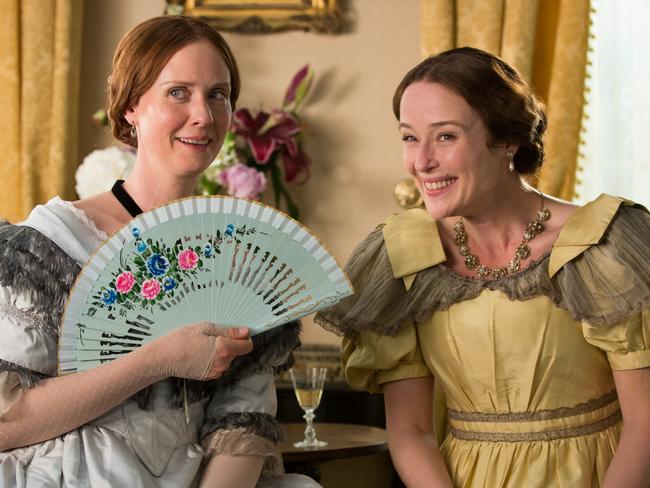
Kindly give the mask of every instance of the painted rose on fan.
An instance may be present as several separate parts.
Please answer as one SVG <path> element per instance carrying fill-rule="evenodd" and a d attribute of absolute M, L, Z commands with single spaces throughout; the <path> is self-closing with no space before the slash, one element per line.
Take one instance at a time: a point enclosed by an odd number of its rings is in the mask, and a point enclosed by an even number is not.
<path fill-rule="evenodd" d="M 126 271 L 117 276 L 115 282 L 115 286 L 118 292 L 122 294 L 126 294 L 131 291 L 135 283 L 135 278 L 132 272 Z"/>
<path fill-rule="evenodd" d="M 220 183 L 227 188 L 228 194 L 240 198 L 255 200 L 259 198 L 261 193 L 266 189 L 267 183 L 266 178 L 262 172 L 258 171 L 254 168 L 239 163 L 231 167 L 224 169 L 219 176 Z"/>
<path fill-rule="evenodd" d="M 156 279 L 152 278 L 144 281 L 141 288 L 141 294 L 145 299 L 149 300 L 153 300 L 157 297 L 161 290 L 161 285 Z"/>
<path fill-rule="evenodd" d="M 182 270 L 186 271 L 194 269 L 197 265 L 199 258 L 198 254 L 192 249 L 187 248 L 189 249 L 185 249 L 178 254 L 178 262 L 179 266 Z"/>
<path fill-rule="evenodd" d="M 163 256 L 157 253 L 155 253 L 147 258 L 147 268 L 150 274 L 155 277 L 159 277 L 165 275 L 169 267 L 169 261 Z"/>
<path fill-rule="evenodd" d="M 133 229 L 137 249 L 131 251 L 130 259 L 121 262 L 123 267 L 114 274 L 114 278 L 107 286 L 102 286 L 94 296 L 94 305 L 112 310 L 116 306 L 121 314 L 126 310 L 133 310 L 137 307 L 146 308 L 151 307 L 165 296 L 173 297 L 182 283 L 205 270 L 205 260 L 213 259 L 220 254 L 223 240 L 221 231 L 217 231 L 214 237 L 196 242 L 194 247 L 182 247 L 183 239 L 188 240 L 190 236 L 176 239 L 173 245 L 163 239 L 157 240 L 141 238 L 139 229 Z M 232 223 L 232 233 L 238 231 L 247 235 L 256 232 L 253 228 L 249 229 L 245 226 L 239 230 Z"/>

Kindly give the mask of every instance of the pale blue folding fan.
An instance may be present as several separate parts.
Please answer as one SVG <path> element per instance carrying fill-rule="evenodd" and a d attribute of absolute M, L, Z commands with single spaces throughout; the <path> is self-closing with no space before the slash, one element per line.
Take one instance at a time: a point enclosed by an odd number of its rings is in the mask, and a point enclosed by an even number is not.
<path fill-rule="evenodd" d="M 182 325 L 206 321 L 225 326 L 249 326 L 252 336 L 334 304 L 353 291 L 350 282 L 334 258 L 304 226 L 277 210 L 260 203 L 231 197 L 190 197 L 173 202 L 136 217 L 98 248 L 79 275 L 66 305 L 59 344 L 59 373 L 64 374 L 85 370 L 116 358 Z"/>

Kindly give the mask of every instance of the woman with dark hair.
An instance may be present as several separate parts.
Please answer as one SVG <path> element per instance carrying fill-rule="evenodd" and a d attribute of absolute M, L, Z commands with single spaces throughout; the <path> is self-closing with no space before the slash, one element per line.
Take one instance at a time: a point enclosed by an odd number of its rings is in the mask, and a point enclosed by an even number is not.
<path fill-rule="evenodd" d="M 103 241 L 139 213 L 192 194 L 199 174 L 208 167 L 223 143 L 240 89 L 238 68 L 226 41 L 203 21 L 182 17 L 157 17 L 136 26 L 122 39 L 115 54 L 109 88 L 109 116 L 115 137 L 137 149 L 136 165 L 126 182 L 117 182 L 112 191 L 72 203 L 56 198 L 34 209 L 26 221 L 18 225 L 0 223 L 0 483 L 2 487 L 62 486 L 87 487 L 251 487 L 319 486 L 303 476 L 284 476 L 277 444 L 282 432 L 274 418 L 276 403 L 273 372 L 290 364 L 291 351 L 298 343 L 299 324 L 295 323 L 251 338 L 246 327 L 224 329 L 205 322 L 182 327 L 116 360 L 87 371 L 56 377 L 59 326 L 65 301 L 80 268 Z"/>
<path fill-rule="evenodd" d="M 404 77 L 396 90 L 393 106 L 403 143 L 403 162 L 421 193 L 426 207 L 390 217 L 355 250 L 346 268 L 357 293 L 316 318 L 322 325 L 344 334 L 343 353 L 347 379 L 353 387 L 384 392 L 390 451 L 401 477 L 411 487 L 650 487 L 650 216 L 642 206 L 605 194 L 581 208 L 540 193 L 522 177 L 534 174 L 543 162 L 544 106 L 518 73 L 499 58 L 477 49 L 458 48 L 424 60 Z M 436 445 L 432 412 L 434 379 L 446 397 L 448 429 L 441 447 Z"/>

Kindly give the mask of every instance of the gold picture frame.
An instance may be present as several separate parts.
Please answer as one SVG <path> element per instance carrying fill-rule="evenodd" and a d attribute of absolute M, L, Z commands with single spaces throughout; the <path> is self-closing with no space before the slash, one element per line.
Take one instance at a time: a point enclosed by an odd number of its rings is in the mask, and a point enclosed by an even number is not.
<path fill-rule="evenodd" d="M 339 0 L 167 0 L 166 14 L 183 15 L 201 18 L 218 30 L 250 34 L 268 33 L 291 30 L 312 31 L 322 33 L 336 33 L 341 31 L 342 21 L 339 9 Z"/>

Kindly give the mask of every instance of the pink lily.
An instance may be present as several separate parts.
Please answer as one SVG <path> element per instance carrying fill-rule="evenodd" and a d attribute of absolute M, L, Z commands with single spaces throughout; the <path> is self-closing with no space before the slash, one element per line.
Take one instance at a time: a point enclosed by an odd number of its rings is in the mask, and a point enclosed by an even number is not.
<path fill-rule="evenodd" d="M 270 114 L 264 111 L 259 111 L 254 118 L 248 109 L 239 109 L 233 114 L 232 131 L 237 135 L 245 137 L 255 160 L 258 164 L 266 164 L 279 145 L 285 146 L 289 154 L 296 155 L 297 147 L 293 137 L 302 130 L 297 120 L 288 113 L 281 111 L 274 111 Z"/>
<path fill-rule="evenodd" d="M 282 161 L 285 175 L 285 180 L 289 183 L 293 183 L 302 184 L 309 178 L 309 168 L 310 160 L 306 153 L 300 150 L 294 155 L 292 155 L 287 152 L 283 153 Z"/>

